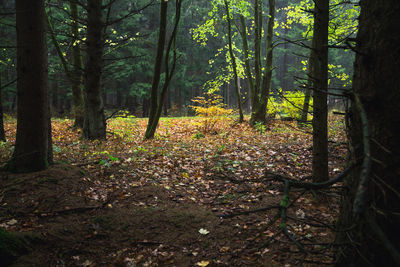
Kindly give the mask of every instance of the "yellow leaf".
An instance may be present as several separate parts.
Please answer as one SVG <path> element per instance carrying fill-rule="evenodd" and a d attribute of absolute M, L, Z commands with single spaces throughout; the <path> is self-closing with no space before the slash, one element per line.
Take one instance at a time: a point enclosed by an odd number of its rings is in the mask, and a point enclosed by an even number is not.
<path fill-rule="evenodd" d="M 208 266 L 210 262 L 208 261 L 200 261 L 202 262 L 197 262 L 196 265 L 199 266 L 203 266 L 201 267 Z"/>

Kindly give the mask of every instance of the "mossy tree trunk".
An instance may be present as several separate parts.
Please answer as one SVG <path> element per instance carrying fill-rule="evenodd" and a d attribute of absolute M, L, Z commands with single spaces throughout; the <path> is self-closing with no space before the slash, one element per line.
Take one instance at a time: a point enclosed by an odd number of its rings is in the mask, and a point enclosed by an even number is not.
<path fill-rule="evenodd" d="M 361 11 L 359 22 L 359 29 L 355 51 L 357 51 L 355 63 L 353 83 L 354 98 L 350 112 L 350 134 L 353 151 L 353 161 L 361 163 L 346 181 L 343 193 L 336 242 L 348 246 L 341 246 L 336 252 L 336 266 L 400 266 L 400 240 L 397 233 L 400 222 L 399 214 L 400 210 L 400 133 L 399 129 L 400 121 L 399 111 L 400 95 L 400 84 L 398 78 L 400 71 L 400 35 L 398 29 L 400 22 L 400 1 L 396 0 L 381 1 L 367 0 L 360 1 Z"/>
<path fill-rule="evenodd" d="M 88 15 L 86 56 L 85 73 L 84 106 L 84 113 L 83 138 L 92 140 L 97 139 L 102 140 L 106 139 L 106 124 L 104 112 L 104 107 L 102 98 L 101 83 L 101 77 L 103 64 L 102 60 L 103 56 L 103 30 L 104 24 L 102 20 L 102 0 L 89 0 L 87 6 Z"/>
<path fill-rule="evenodd" d="M 17 107 L 17 133 L 14 153 L 8 165 L 10 169 L 20 172 L 28 172 L 46 169 L 52 160 L 51 145 L 51 140 L 48 87 L 47 51 L 46 38 L 44 0 L 31 1 L 27 0 L 17 0 L 16 5 L 17 48 L 17 72 L 18 76 L 17 91 L 18 98 Z"/>
<path fill-rule="evenodd" d="M 327 111 L 327 98 L 328 76 L 328 38 L 329 16 L 329 0 L 316 0 L 315 2 L 314 17 L 314 27 L 313 44 L 315 41 L 315 57 L 313 73 L 314 95 L 313 130 L 313 155 L 312 174 L 314 182 L 321 182 L 329 179 L 328 168 L 328 152 Z"/>

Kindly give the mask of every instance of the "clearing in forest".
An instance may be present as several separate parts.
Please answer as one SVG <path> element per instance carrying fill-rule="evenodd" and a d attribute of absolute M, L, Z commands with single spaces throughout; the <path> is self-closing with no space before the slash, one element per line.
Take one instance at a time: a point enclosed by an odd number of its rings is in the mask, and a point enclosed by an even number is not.
<path fill-rule="evenodd" d="M 142 139 L 147 120 L 126 117 L 109 120 L 107 142 L 80 140 L 80 132 L 73 129 L 71 120 L 53 120 L 53 145 L 56 164 L 45 171 L 28 174 L 0 173 L 0 225 L 10 231 L 34 233 L 30 250 L 15 262 L 15 266 L 227 266 L 288 266 L 329 264 L 332 259 L 332 229 L 338 210 L 339 184 L 318 202 L 311 191 L 292 190 L 289 196 L 286 216 L 282 217 L 283 184 L 273 179 L 276 173 L 296 179 L 306 179 L 311 174 L 312 138 L 307 127 L 299 128 L 295 122 L 272 121 L 266 126 L 251 128 L 247 123 L 236 124 L 229 120 L 218 121 L 212 132 L 205 134 L 198 130 L 202 123 L 198 118 L 166 118 L 161 121 L 155 139 L 149 141 Z M 331 176 L 340 173 L 345 163 L 346 147 L 342 120 L 332 116 L 329 121 L 329 164 Z M 5 162 L 11 155 L 17 123 L 9 121 L 5 124 L 8 142 L 0 145 L 0 161 Z"/>

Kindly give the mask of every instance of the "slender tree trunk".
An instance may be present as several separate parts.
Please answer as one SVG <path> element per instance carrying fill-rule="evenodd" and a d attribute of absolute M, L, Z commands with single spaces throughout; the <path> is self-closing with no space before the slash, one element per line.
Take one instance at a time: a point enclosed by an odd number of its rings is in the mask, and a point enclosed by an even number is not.
<path fill-rule="evenodd" d="M 44 0 L 31 1 L 29 0 L 17 0 L 16 5 L 17 39 L 17 71 L 19 79 L 17 86 L 18 93 L 17 116 L 18 123 L 15 148 L 13 156 L 8 166 L 12 170 L 20 172 L 28 172 L 42 170 L 48 166 L 51 155 L 50 130 L 49 101 L 47 85 L 48 72 L 47 67 L 47 57 Z M 34 61 L 35 66 L 31 65 Z"/>
<path fill-rule="evenodd" d="M 329 15 L 329 0 L 315 0 L 315 9 L 314 30 L 313 43 L 315 40 L 315 63 L 314 61 L 315 67 L 313 72 L 315 80 L 314 83 L 314 100 L 313 133 L 313 182 L 320 182 L 328 180 L 329 176 L 328 171 L 328 146 L 327 142 L 328 138 L 327 133 L 327 98 L 328 76 L 328 37 Z"/>
<path fill-rule="evenodd" d="M 312 44 L 310 52 L 308 67 L 308 71 L 307 84 L 305 90 L 305 95 L 302 112 L 301 119 L 302 122 L 307 122 L 307 119 L 309 111 L 309 106 L 313 84 L 314 78 L 314 69 L 315 53 L 316 46 L 315 41 L 317 40 L 313 38 Z"/>
<path fill-rule="evenodd" d="M 275 0 L 269 0 L 269 12 L 267 25 L 266 44 L 266 56 L 265 71 L 263 79 L 261 97 L 260 112 L 259 116 L 262 120 L 266 120 L 266 113 L 268 105 L 268 100 L 271 86 L 273 66 L 273 33 L 275 14 Z"/>
<path fill-rule="evenodd" d="M 236 92 L 237 101 L 239 113 L 239 123 L 242 123 L 244 120 L 242 105 L 240 89 L 238 81 L 238 74 L 237 70 L 236 59 L 233 50 L 232 40 L 231 31 L 231 18 L 228 1 L 224 0 L 226 16 L 227 16 L 228 32 L 228 40 L 229 52 L 233 71 L 234 77 L 235 92 Z M 229 100 L 229 96 L 228 94 L 228 98 Z"/>
<path fill-rule="evenodd" d="M 250 122 L 253 126 L 257 122 L 265 123 L 265 115 L 264 120 L 261 118 L 259 118 L 260 114 L 260 106 L 261 100 L 260 102 L 261 92 L 261 81 L 262 77 L 261 70 L 261 50 L 262 16 L 262 1 L 256 0 L 254 2 L 254 20 L 255 24 L 254 29 L 255 32 L 254 37 L 254 55 L 255 59 L 254 63 L 255 75 L 255 84 L 253 94 L 251 97 L 252 101 L 252 112 Z"/>
<path fill-rule="evenodd" d="M 161 0 L 160 20 L 159 35 L 157 54 L 155 64 L 155 68 L 152 86 L 150 105 L 150 114 L 148 123 L 145 134 L 145 138 L 149 139 L 153 138 L 161 115 L 164 101 L 169 85 L 174 73 L 177 59 L 175 44 L 178 27 L 180 19 L 180 13 L 182 0 L 176 0 L 176 10 L 174 27 L 170 37 L 164 59 L 164 50 L 166 37 L 167 9 L 168 2 Z M 162 64 L 163 61 L 165 65 L 165 80 L 159 95 L 158 90 L 160 81 L 161 71 L 161 66 L 157 66 L 158 64 Z M 171 70 L 169 64 L 169 57 L 172 46 L 174 46 L 174 55 Z"/>
<path fill-rule="evenodd" d="M 78 30 L 79 26 L 77 21 L 78 17 L 78 8 L 77 4 L 70 0 L 71 23 L 72 43 L 72 59 L 73 69 L 71 74 L 72 92 L 73 103 L 74 113 L 75 119 L 74 126 L 79 128 L 83 128 L 84 118 L 84 107 L 83 88 L 82 90 L 83 82 L 83 65 L 81 51 L 79 41 L 79 34 Z"/>
<path fill-rule="evenodd" d="M 84 110 L 84 116 L 83 137 L 87 139 L 106 139 L 106 123 L 104 113 L 104 107 L 102 98 L 101 83 L 102 64 L 103 52 L 103 39 L 102 4 L 102 0 L 88 0 L 88 15 L 87 38 L 87 54 L 85 72 L 85 84 L 84 97 L 85 101 Z"/>
<path fill-rule="evenodd" d="M 2 96 L 2 77 L 0 72 L 0 141 L 6 141 L 4 126 L 3 117 L 3 113 Z"/>
<path fill-rule="evenodd" d="M 245 72 L 249 86 L 248 92 L 249 92 L 248 96 L 249 108 L 250 110 L 250 104 L 253 105 L 254 98 L 255 92 L 255 87 L 254 80 L 252 75 L 250 62 L 249 51 L 248 41 L 247 37 L 248 33 L 247 32 L 247 28 L 244 15 L 240 15 L 240 22 L 241 28 L 240 32 L 242 40 L 243 50 L 244 54 Z"/>
<path fill-rule="evenodd" d="M 400 222 L 399 212 L 400 208 L 399 194 L 400 190 L 400 134 L 399 130 L 400 120 L 399 112 L 400 94 L 400 84 L 397 77 L 400 72 L 400 36 L 396 27 L 400 24 L 400 1 L 394 0 L 383 1 L 361 0 L 361 13 L 359 19 L 359 30 L 357 38 L 355 67 L 353 82 L 354 98 L 350 112 L 350 119 L 351 125 L 350 134 L 354 155 L 353 161 L 361 162 L 353 173 L 348 177 L 343 194 L 336 241 L 350 245 L 340 247 L 336 252 L 336 266 L 400 266 L 400 240 L 397 233 Z"/>

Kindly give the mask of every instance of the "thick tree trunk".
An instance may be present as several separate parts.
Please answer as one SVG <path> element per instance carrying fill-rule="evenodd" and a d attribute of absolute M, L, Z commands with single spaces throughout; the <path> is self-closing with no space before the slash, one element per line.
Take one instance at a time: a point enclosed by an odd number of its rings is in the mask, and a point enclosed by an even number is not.
<path fill-rule="evenodd" d="M 49 102 L 47 82 L 48 75 L 47 64 L 47 49 L 46 44 L 45 21 L 44 0 L 31 1 L 29 0 L 16 0 L 17 44 L 18 48 L 17 55 L 17 70 L 19 79 L 17 86 L 18 93 L 17 116 L 18 123 L 15 148 L 13 156 L 8 166 L 12 170 L 20 172 L 26 172 L 42 170 L 47 168 L 51 154 L 51 150 L 49 154 L 51 136 L 49 136 L 50 129 Z"/>
<path fill-rule="evenodd" d="M 396 0 L 385 1 L 361 0 L 361 8 L 359 32 L 357 38 L 355 69 L 353 83 L 355 98 L 350 112 L 351 132 L 351 139 L 354 150 L 354 161 L 363 162 L 346 181 L 338 225 L 337 242 L 350 244 L 336 251 L 336 266 L 400 266 L 400 240 L 397 233 L 400 222 L 400 195 L 400 134 L 399 130 L 400 120 L 399 112 L 400 94 L 400 84 L 397 77 L 400 72 L 400 35 L 397 28 L 400 23 L 400 1 Z"/>
<path fill-rule="evenodd" d="M 4 126 L 3 117 L 3 113 L 2 96 L 2 81 L 1 72 L 0 75 L 0 141 L 6 141 Z"/>
<path fill-rule="evenodd" d="M 104 109 L 102 97 L 101 84 L 102 63 L 103 53 L 103 36 L 102 7 L 102 0 L 88 0 L 88 15 L 87 38 L 87 54 L 85 72 L 85 88 L 84 95 L 85 99 L 84 112 L 84 116 L 83 137 L 87 139 L 106 139 L 106 123 L 104 113 Z"/>
<path fill-rule="evenodd" d="M 329 0 L 315 0 L 315 6 L 314 31 L 313 42 L 315 42 L 315 62 L 313 62 L 314 66 L 314 105 L 313 128 L 313 161 L 312 174 L 314 182 L 320 182 L 328 180 L 329 177 L 328 170 L 327 117 L 327 98 L 328 76 L 328 37 L 329 15 Z"/>
<path fill-rule="evenodd" d="M 73 69 L 71 74 L 72 92 L 75 122 L 74 121 L 74 126 L 79 128 L 83 128 L 84 118 L 84 102 L 82 86 L 83 86 L 83 65 L 81 51 L 79 43 L 79 34 L 78 30 L 79 26 L 77 21 L 78 17 L 78 8 L 77 4 L 71 1 L 70 3 L 71 21 L 71 31 L 73 39 L 72 51 Z"/>

